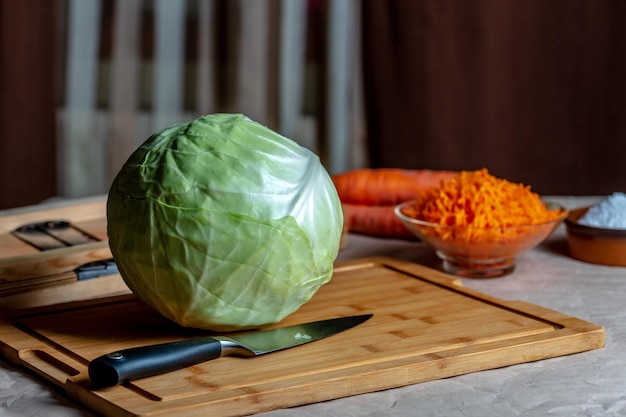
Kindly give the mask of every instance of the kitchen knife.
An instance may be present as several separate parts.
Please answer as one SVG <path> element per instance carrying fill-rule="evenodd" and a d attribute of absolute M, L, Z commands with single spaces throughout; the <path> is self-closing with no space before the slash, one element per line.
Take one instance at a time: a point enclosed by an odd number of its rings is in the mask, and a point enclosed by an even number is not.
<path fill-rule="evenodd" d="M 165 373 L 224 356 L 255 356 L 293 347 L 325 338 L 349 329 L 368 320 L 373 314 L 337 318 L 301 324 L 264 331 L 257 331 L 229 337 L 224 336 L 206 337 L 132 348 L 113 352 L 99 357 L 90 362 L 88 369 L 90 379 L 97 386 L 104 387 L 113 386 L 127 381 Z"/>

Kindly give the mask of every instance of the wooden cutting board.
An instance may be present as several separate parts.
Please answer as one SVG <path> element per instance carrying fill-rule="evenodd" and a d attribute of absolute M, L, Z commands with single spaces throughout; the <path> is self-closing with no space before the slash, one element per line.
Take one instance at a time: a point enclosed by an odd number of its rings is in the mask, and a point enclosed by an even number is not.
<path fill-rule="evenodd" d="M 460 281 L 440 272 L 409 262 L 385 258 L 370 258 L 338 264 L 331 283 L 322 287 L 309 303 L 275 327 L 347 315 L 374 313 L 371 319 L 355 328 L 323 340 L 255 358 L 222 358 L 163 375 L 148 378 L 106 389 L 94 389 L 88 380 L 87 367 L 91 359 L 114 350 L 198 336 L 207 333 L 177 327 L 156 314 L 130 295 L 46 307 L 19 312 L 5 319 L 0 326 L 0 352 L 11 362 L 23 366 L 63 388 L 68 395 L 106 416 L 237 416 L 338 398 L 468 373 L 600 348 L 604 345 L 604 329 L 597 325 L 525 302 L 505 301 L 462 287 Z"/>
<path fill-rule="evenodd" d="M 39 205 L 0 212 L 0 311 L 76 300 L 93 298 L 94 294 L 118 294 L 130 292 L 119 275 L 103 276 L 96 279 L 79 280 L 76 270 L 84 265 L 112 259 L 112 255 L 109 248 L 106 227 L 106 196 L 94 197 Z M 38 234 L 35 236 L 52 245 L 44 249 L 31 244 L 40 241 L 35 238 L 30 242 L 19 237 L 16 231 L 27 225 L 41 224 L 48 222 L 61 222 L 68 225 L 66 232 L 70 232 L 72 237 L 89 237 L 80 243 L 66 246 L 50 236 Z"/>

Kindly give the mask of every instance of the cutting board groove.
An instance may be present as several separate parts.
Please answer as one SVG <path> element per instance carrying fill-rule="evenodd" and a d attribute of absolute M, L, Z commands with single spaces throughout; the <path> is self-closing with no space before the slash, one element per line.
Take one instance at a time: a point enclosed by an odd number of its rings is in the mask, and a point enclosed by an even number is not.
<path fill-rule="evenodd" d="M 295 313 L 273 327 L 368 312 L 375 314 L 370 320 L 344 333 L 303 346 L 254 358 L 223 358 L 159 376 L 147 378 L 107 389 L 94 389 L 87 376 L 87 364 L 96 357 L 118 349 L 205 335 L 209 332 L 181 328 L 167 321 L 130 295 L 83 301 L 16 312 L 0 324 L 0 351 L 9 360 L 25 367 L 63 388 L 68 395 L 106 416 L 197 416 L 204 415 L 239 416 L 402 386 L 457 375 L 596 349 L 604 346 L 604 329 L 600 326 L 525 302 L 500 300 L 463 287 L 460 280 L 417 264 L 388 258 L 369 258 L 338 264 L 332 280 Z"/>

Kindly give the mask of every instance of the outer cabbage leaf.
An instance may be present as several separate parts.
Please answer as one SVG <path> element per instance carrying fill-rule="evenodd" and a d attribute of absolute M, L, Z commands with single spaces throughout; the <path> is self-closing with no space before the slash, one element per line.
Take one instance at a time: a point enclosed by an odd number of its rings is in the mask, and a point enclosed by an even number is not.
<path fill-rule="evenodd" d="M 216 114 L 167 128 L 150 137 L 128 160 L 114 180 L 108 196 L 107 217 L 109 240 L 113 255 L 124 280 L 135 295 L 166 317 L 183 326 L 225 331 L 256 327 L 278 322 L 307 302 L 320 287 L 331 279 L 334 261 L 338 253 L 343 221 L 339 198 L 328 174 L 315 154 L 271 130 L 240 115 Z"/>

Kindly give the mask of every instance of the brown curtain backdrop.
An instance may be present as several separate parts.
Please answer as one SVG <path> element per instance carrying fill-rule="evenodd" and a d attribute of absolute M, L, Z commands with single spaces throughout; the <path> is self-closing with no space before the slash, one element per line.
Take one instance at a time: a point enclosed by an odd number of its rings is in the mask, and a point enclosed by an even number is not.
<path fill-rule="evenodd" d="M 495 175 L 531 185 L 533 190 L 543 194 L 605 194 L 626 189 L 626 2 L 619 0 L 385 0 L 363 0 L 363 49 L 366 107 L 372 166 L 463 170 L 486 167 Z"/>
<path fill-rule="evenodd" d="M 0 209 L 36 204 L 56 194 L 55 102 L 55 71 L 56 55 L 55 32 L 56 0 L 0 0 Z"/>

